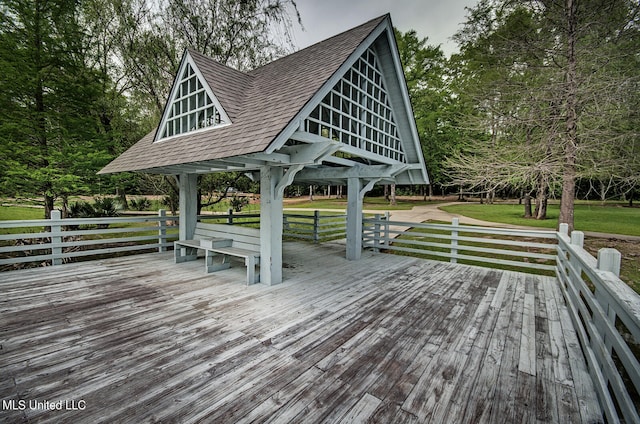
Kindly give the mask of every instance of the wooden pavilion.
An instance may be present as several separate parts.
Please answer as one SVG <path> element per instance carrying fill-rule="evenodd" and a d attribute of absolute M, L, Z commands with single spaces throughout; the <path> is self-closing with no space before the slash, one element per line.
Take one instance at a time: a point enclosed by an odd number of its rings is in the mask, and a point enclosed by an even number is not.
<path fill-rule="evenodd" d="M 364 195 L 377 183 L 427 184 L 428 178 L 392 26 L 390 15 L 385 15 L 336 36 L 246 73 L 229 68 L 192 50 L 185 51 L 159 126 L 103 169 L 101 173 L 134 171 L 178 176 L 180 191 L 180 239 L 192 239 L 197 220 L 197 174 L 241 170 L 260 182 L 261 192 L 260 266 L 261 282 L 271 285 L 282 282 L 282 222 L 284 189 L 295 181 L 320 184 L 339 184 L 348 186 L 347 235 L 346 257 L 351 260 L 360 259 L 362 249 L 362 203 Z"/>

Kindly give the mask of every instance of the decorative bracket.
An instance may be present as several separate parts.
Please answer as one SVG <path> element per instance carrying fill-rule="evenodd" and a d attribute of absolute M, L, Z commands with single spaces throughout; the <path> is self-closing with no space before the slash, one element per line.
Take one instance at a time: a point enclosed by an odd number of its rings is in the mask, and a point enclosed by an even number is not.
<path fill-rule="evenodd" d="M 285 188 L 290 185 L 293 181 L 297 173 L 304 168 L 304 165 L 300 164 L 290 166 L 284 174 L 281 180 L 277 184 L 275 188 L 276 193 L 279 198 L 283 197 Z"/>

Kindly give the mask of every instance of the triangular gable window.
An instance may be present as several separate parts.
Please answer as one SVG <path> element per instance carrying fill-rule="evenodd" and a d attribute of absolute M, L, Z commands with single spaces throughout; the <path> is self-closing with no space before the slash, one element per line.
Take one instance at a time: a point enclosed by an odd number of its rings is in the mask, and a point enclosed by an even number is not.
<path fill-rule="evenodd" d="M 158 140 L 184 134 L 198 130 L 231 124 L 228 117 L 206 83 L 202 84 L 203 78 L 188 56 L 180 70 L 179 77 L 174 85 L 170 103 L 165 110 L 159 134 Z"/>
<path fill-rule="evenodd" d="M 401 162 L 406 162 L 393 112 L 380 68 L 378 56 L 373 49 L 369 48 L 356 62 L 311 113 L 305 121 L 305 130 L 310 133 L 341 142 L 357 148 Z"/>

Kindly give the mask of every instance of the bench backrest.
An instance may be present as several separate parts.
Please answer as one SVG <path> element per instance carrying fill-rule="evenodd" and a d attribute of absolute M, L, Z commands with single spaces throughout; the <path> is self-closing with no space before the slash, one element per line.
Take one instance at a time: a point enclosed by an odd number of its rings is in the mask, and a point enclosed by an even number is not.
<path fill-rule="evenodd" d="M 234 247 L 256 251 L 260 251 L 260 230 L 255 228 L 245 227 L 235 225 L 206 223 L 198 222 L 195 228 L 194 239 L 203 239 L 216 238 L 229 239 L 233 240 L 232 246 Z"/>

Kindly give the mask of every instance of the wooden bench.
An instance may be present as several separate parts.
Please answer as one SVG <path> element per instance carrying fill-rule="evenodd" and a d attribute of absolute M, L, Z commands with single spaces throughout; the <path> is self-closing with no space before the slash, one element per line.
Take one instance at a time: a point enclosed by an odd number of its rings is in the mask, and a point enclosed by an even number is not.
<path fill-rule="evenodd" d="M 207 273 L 229 268 L 230 264 L 226 256 L 231 256 L 244 258 L 247 269 L 247 284 L 259 283 L 259 274 L 254 269 L 259 266 L 260 252 L 260 229 L 223 224 L 214 224 L 197 222 L 195 230 L 193 240 L 179 240 L 174 242 L 174 252 L 175 262 L 179 263 L 197 259 L 198 250 L 203 250 L 205 254 L 205 269 Z M 214 264 L 213 259 L 216 254 L 222 255 L 222 262 Z"/>

